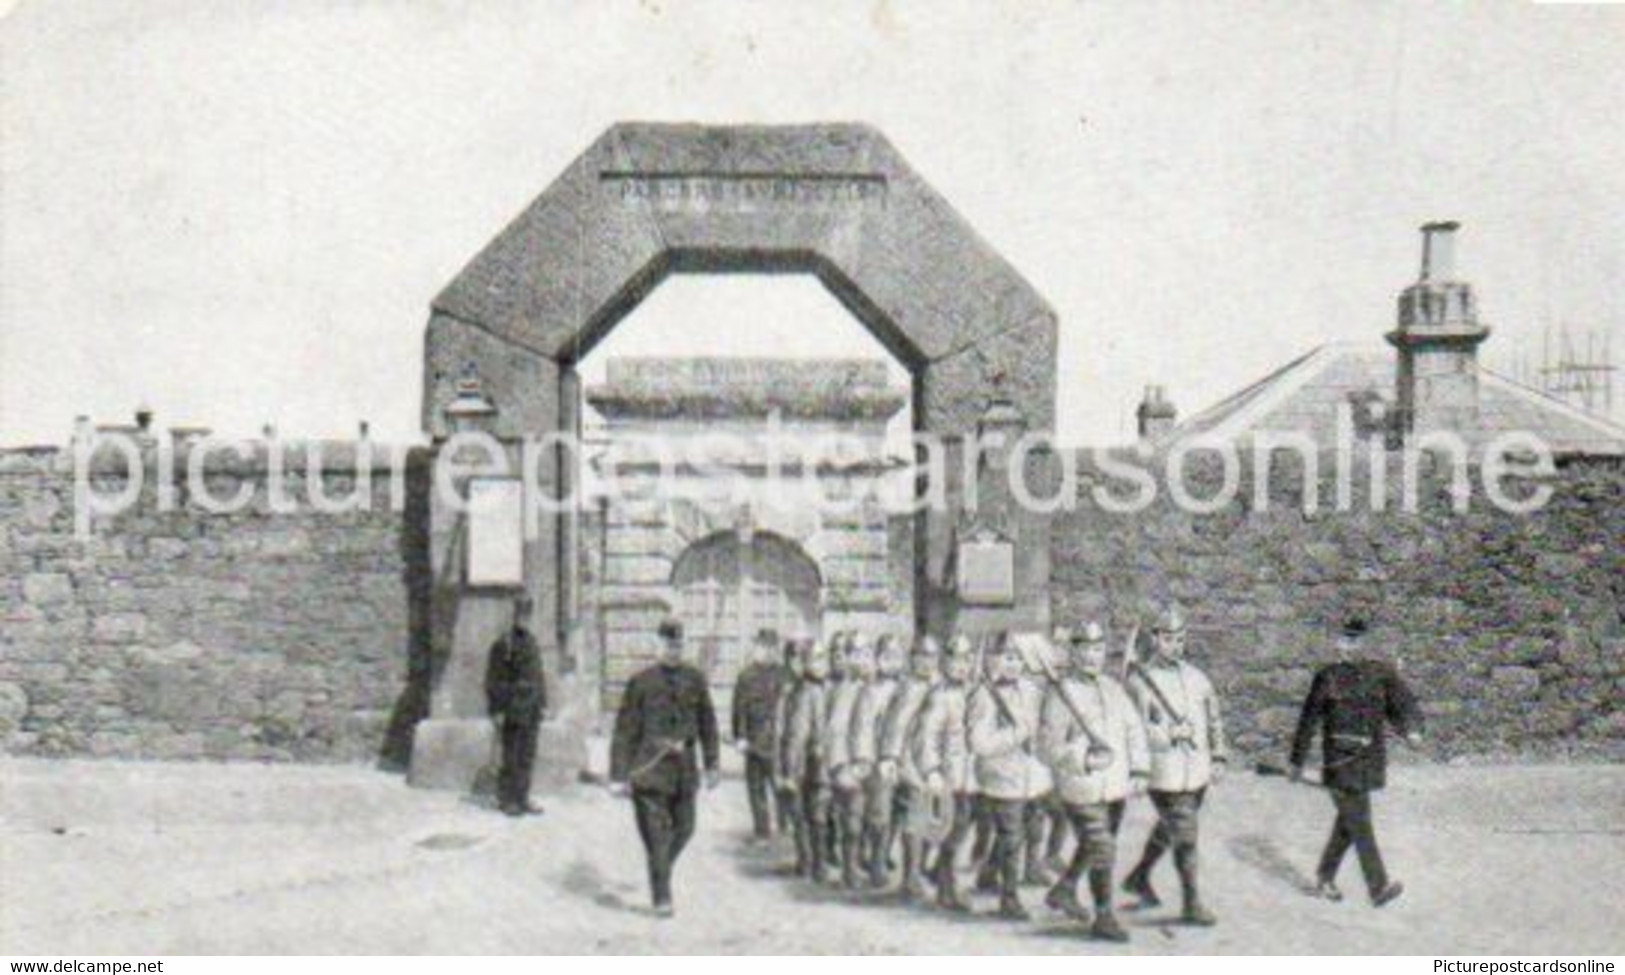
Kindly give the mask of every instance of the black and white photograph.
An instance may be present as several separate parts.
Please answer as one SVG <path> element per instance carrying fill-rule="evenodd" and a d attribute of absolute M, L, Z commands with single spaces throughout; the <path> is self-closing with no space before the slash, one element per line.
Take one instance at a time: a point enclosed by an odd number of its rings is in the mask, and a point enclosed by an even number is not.
<path fill-rule="evenodd" d="M 1265 971 L 1329 956 L 1393 956 L 1405 972 L 1490 972 L 1454 958 L 1525 958 L 1521 972 L 1610 973 L 1625 941 L 1625 3 L 1056 0 L 288 0 L 0 1 L 0 951 L 13 973 L 241 971 L 259 956 L 946 955 L 1072 956 L 1119 970 L 1169 957 L 1277 956 Z"/>

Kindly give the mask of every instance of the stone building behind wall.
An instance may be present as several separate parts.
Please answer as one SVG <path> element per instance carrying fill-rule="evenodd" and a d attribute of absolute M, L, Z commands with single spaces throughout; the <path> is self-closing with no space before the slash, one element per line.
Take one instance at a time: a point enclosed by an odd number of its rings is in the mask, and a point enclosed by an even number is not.
<path fill-rule="evenodd" d="M 887 427 L 907 403 L 906 390 L 889 384 L 884 362 L 859 360 L 617 358 L 608 363 L 605 383 L 587 388 L 586 401 L 603 418 L 589 480 L 590 512 L 582 527 L 583 630 L 580 640 L 600 672 L 603 701 L 612 707 L 627 679 L 657 655 L 656 623 L 669 612 L 684 621 L 691 649 L 724 700 L 758 630 L 809 637 L 844 629 L 909 636 L 913 626 L 913 534 L 908 520 L 890 515 L 889 493 L 907 485 L 906 462 L 887 453 Z"/>

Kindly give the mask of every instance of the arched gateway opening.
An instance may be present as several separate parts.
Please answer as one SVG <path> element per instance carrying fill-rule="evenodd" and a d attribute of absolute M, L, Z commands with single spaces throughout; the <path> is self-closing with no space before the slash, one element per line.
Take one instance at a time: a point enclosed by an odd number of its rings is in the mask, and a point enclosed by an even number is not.
<path fill-rule="evenodd" d="M 676 615 L 685 623 L 685 631 L 698 665 L 714 685 L 731 686 L 747 660 L 751 639 L 760 628 L 784 634 L 817 632 L 820 600 L 820 579 L 817 565 L 804 549 L 792 541 L 770 533 L 729 531 L 715 533 L 689 545 L 678 557 L 671 579 Z"/>
<path fill-rule="evenodd" d="M 426 334 L 424 425 L 439 446 L 460 430 L 477 429 L 500 440 L 517 475 L 525 441 L 580 428 L 578 361 L 667 276 L 677 272 L 813 274 L 910 373 L 913 425 L 944 446 L 942 506 L 927 507 L 915 521 L 915 628 L 928 632 L 1048 624 L 1048 523 L 1040 514 L 1018 510 L 987 475 L 999 465 L 964 461 L 964 444 L 984 429 L 1051 431 L 1054 423 L 1056 317 L 1036 291 L 919 178 L 884 137 L 864 125 L 712 126 L 638 123 L 609 128 L 436 297 Z M 598 694 L 590 675 L 572 669 L 571 650 L 578 618 L 578 518 L 570 512 L 540 517 L 515 549 L 510 576 L 469 571 L 498 520 L 465 514 L 437 496 L 429 513 L 435 588 L 431 605 L 435 668 L 431 715 L 414 732 L 413 783 L 465 789 L 490 752 L 481 688 L 486 650 L 507 623 L 516 590 L 534 597 L 532 628 L 542 643 L 556 704 L 544 731 L 538 768 L 544 781 L 567 780 L 580 766 L 580 738 Z M 565 498 L 579 479 L 572 455 L 552 447 L 538 457 L 528 490 Z M 1009 560 L 993 581 L 970 580 L 960 545 L 972 538 Z M 975 509 L 965 504 L 967 478 L 974 478 Z"/>

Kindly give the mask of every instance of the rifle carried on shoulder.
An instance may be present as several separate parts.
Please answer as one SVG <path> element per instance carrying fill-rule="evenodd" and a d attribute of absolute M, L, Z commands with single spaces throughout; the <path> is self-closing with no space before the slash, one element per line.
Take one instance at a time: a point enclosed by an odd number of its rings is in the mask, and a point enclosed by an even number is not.
<path fill-rule="evenodd" d="M 1054 670 L 1041 647 L 1033 646 L 1022 638 L 1029 634 L 1015 634 L 1011 638 L 1029 670 L 1036 670 L 1040 672 L 1049 686 L 1054 689 L 1066 708 L 1089 740 L 1091 750 L 1101 750 L 1111 754 L 1111 748 L 1102 735 L 1083 714 L 1082 710 L 1072 698 L 1064 684 Z"/>

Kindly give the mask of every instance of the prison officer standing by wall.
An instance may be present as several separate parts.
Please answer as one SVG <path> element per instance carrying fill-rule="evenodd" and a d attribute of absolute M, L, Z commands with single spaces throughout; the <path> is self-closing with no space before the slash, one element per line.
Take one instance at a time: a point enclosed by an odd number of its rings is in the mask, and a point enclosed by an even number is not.
<path fill-rule="evenodd" d="M 1404 886 L 1388 878 L 1377 841 L 1371 813 L 1370 793 L 1385 786 L 1386 762 L 1386 727 L 1393 724 L 1411 745 L 1420 744 L 1421 716 L 1415 697 L 1392 663 L 1362 656 L 1362 643 L 1368 627 L 1362 618 L 1350 618 L 1343 626 L 1337 642 L 1340 660 L 1323 667 L 1315 675 L 1296 730 L 1290 757 L 1294 778 L 1301 779 L 1311 744 L 1317 730 L 1323 737 L 1323 784 L 1328 790 L 1338 813 L 1318 868 L 1318 894 L 1333 901 L 1343 899 L 1334 881 L 1349 846 L 1355 846 L 1373 905 L 1380 907 L 1398 898 Z"/>
<path fill-rule="evenodd" d="M 533 605 L 528 595 L 515 599 L 512 626 L 491 646 L 488 656 L 485 684 L 488 712 L 497 729 L 501 744 L 501 759 L 497 788 L 499 807 L 506 815 L 515 816 L 542 812 L 541 807 L 530 802 L 529 795 L 537 741 L 537 731 L 546 706 L 545 683 L 538 644 L 524 624 Z"/>
<path fill-rule="evenodd" d="M 618 795 L 631 794 L 638 829 L 646 850 L 653 905 L 658 916 L 669 917 L 673 914 L 671 882 L 674 865 L 696 826 L 696 796 L 701 778 L 698 752 L 703 755 L 706 788 L 714 788 L 718 780 L 719 744 L 717 724 L 707 682 L 702 672 L 684 662 L 683 628 L 679 621 L 667 618 L 657 629 L 663 651 L 659 662 L 639 672 L 626 686 L 615 724 L 611 758 L 611 790 Z"/>
<path fill-rule="evenodd" d="M 754 839 L 765 840 L 773 836 L 773 769 L 777 738 L 776 713 L 780 689 L 786 678 L 786 669 L 774 659 L 779 653 L 777 632 L 766 627 L 757 633 L 754 658 L 740 672 L 736 680 L 731 712 L 731 734 L 744 753 L 746 788 L 752 815 Z"/>

